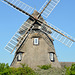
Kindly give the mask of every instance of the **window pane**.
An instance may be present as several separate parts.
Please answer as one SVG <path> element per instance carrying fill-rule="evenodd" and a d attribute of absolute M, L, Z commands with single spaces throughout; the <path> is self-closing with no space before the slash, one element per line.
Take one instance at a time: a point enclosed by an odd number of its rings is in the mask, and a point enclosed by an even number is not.
<path fill-rule="evenodd" d="M 54 59 L 54 54 L 52 53 L 50 53 L 50 60 L 53 61 Z"/>
<path fill-rule="evenodd" d="M 38 44 L 38 38 L 34 38 L 34 44 Z"/>
<path fill-rule="evenodd" d="M 22 53 L 19 53 L 17 57 L 17 60 L 20 61 L 22 60 Z"/>

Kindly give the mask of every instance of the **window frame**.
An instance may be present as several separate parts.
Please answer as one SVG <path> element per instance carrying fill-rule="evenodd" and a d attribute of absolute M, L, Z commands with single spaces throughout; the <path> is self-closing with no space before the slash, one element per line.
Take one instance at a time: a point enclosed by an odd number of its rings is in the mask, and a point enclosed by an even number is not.
<path fill-rule="evenodd" d="M 21 52 L 17 54 L 17 61 L 21 61 L 22 59 L 22 53 Z"/>
<path fill-rule="evenodd" d="M 56 61 L 54 59 L 54 54 L 55 53 L 51 52 L 49 54 L 50 61 L 52 62 Z"/>
<path fill-rule="evenodd" d="M 33 41 L 33 45 L 39 45 L 39 38 L 34 38 Z"/>

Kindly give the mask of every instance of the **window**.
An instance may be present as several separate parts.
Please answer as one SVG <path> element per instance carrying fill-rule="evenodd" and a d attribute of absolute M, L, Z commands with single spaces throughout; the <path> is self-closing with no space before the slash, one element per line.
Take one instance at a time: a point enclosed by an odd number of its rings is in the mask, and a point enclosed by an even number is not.
<path fill-rule="evenodd" d="M 50 59 L 53 63 L 54 59 L 54 53 L 51 52 L 50 55 Z"/>
<path fill-rule="evenodd" d="M 34 38 L 34 45 L 38 45 L 39 44 L 38 39 L 39 38 Z"/>
<path fill-rule="evenodd" d="M 22 59 L 22 53 L 18 53 L 17 57 L 17 61 L 21 61 Z"/>

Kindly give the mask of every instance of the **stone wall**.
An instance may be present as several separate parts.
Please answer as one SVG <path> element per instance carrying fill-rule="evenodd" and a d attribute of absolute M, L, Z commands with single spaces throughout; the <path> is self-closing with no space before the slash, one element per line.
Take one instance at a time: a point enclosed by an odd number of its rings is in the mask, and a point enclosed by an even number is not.
<path fill-rule="evenodd" d="M 60 62 L 61 66 L 62 67 L 67 66 L 68 67 L 72 65 L 73 64 L 75 64 L 75 62 Z"/>

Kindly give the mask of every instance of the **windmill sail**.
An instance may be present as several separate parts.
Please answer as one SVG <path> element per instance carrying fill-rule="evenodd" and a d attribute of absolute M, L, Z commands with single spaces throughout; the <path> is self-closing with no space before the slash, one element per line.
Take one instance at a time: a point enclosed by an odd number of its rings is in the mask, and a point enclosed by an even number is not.
<path fill-rule="evenodd" d="M 35 8 L 33 8 L 30 6 L 26 4 L 19 0 L 0 0 L 1 1 L 6 4 L 12 6 L 14 8 L 15 8 L 21 12 L 22 11 L 21 10 L 26 12 L 29 14 L 33 14 L 32 13 L 34 9 Z M 20 10 L 18 9 L 22 9 Z"/>
<path fill-rule="evenodd" d="M 22 40 L 23 36 L 27 30 L 27 29 L 31 27 L 31 26 L 32 25 L 27 22 L 25 22 L 19 29 L 11 39 L 8 43 L 5 48 L 7 50 L 11 53 L 13 52 L 13 50 L 17 49 L 18 46 L 16 46 L 20 43 L 20 39 L 22 42 L 21 38 Z M 26 35 L 25 38 L 27 37 Z"/>
<path fill-rule="evenodd" d="M 47 18 L 56 6 L 59 2 L 61 0 L 51 0 L 52 1 L 48 4 L 48 1 L 51 1 L 49 0 L 46 0 L 46 1 L 40 9 L 39 12 L 41 12 L 47 4 L 49 5 L 46 7 L 42 14 L 43 16 Z"/>
<path fill-rule="evenodd" d="M 67 46 L 66 46 L 71 47 L 74 41 L 75 42 L 75 38 L 74 38 L 71 36 L 70 35 L 59 29 L 60 29 L 48 22 L 46 22 L 47 24 L 45 24 L 43 23 L 43 24 L 48 29 L 50 28 L 52 32 L 51 34 L 51 36 L 62 43 Z M 45 33 L 49 34 L 48 31 L 46 31 L 41 29 L 42 31 L 44 31 Z M 48 25 L 47 25 L 48 24 Z"/>

